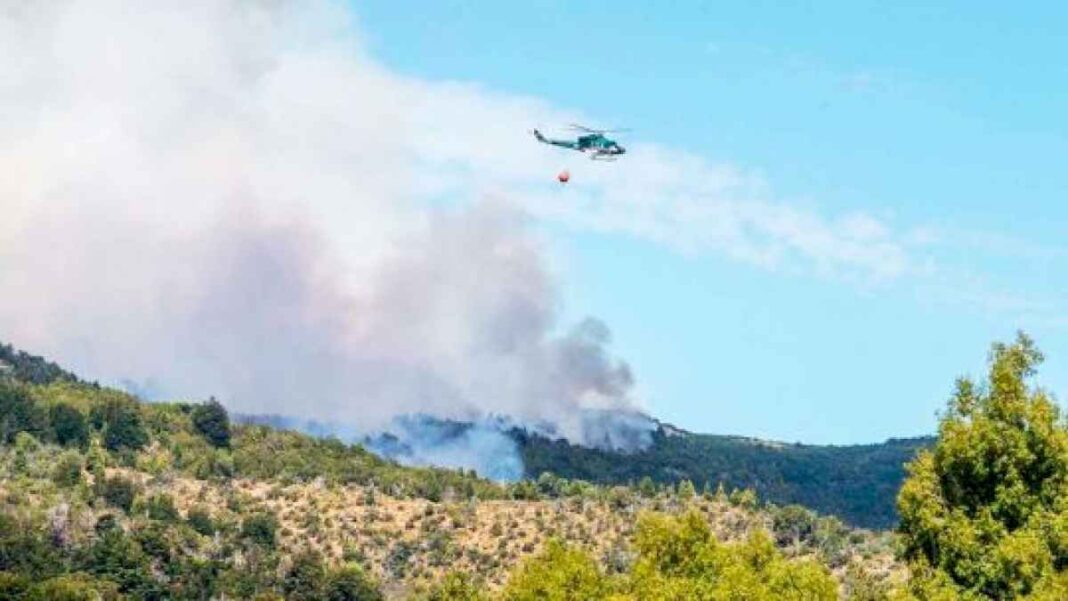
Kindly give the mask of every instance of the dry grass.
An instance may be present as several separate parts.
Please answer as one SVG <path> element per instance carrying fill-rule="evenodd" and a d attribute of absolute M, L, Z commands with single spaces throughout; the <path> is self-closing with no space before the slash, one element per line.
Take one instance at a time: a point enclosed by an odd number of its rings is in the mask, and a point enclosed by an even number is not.
<path fill-rule="evenodd" d="M 627 560 L 628 544 L 639 512 L 647 509 L 677 513 L 693 507 L 704 514 L 721 540 L 740 540 L 753 528 L 768 528 L 767 517 L 760 512 L 736 507 L 725 501 L 700 496 L 686 504 L 674 499 L 635 499 L 622 506 L 603 500 L 576 498 L 534 501 L 477 501 L 431 502 L 424 499 L 398 499 L 362 486 L 329 486 L 321 482 L 292 484 L 236 479 L 224 484 L 186 478 L 155 479 L 137 471 L 115 470 L 140 481 L 148 493 L 163 492 L 171 495 L 183 516 L 193 507 L 207 509 L 217 521 L 235 523 L 244 514 L 255 511 L 272 512 L 279 520 L 278 545 L 286 554 L 313 548 L 336 562 L 357 560 L 369 567 L 384 584 L 409 590 L 434 582 L 450 569 L 480 573 L 492 589 L 502 586 L 510 571 L 525 557 L 537 553 L 554 537 L 585 548 L 611 567 L 614 559 Z M 854 553 L 854 560 L 879 577 L 897 579 L 900 568 L 886 549 L 871 553 Z"/>

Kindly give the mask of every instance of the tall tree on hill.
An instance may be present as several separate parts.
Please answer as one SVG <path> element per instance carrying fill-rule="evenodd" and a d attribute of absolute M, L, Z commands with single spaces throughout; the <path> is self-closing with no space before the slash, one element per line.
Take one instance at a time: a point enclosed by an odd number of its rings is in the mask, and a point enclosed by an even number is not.
<path fill-rule="evenodd" d="M 208 402 L 195 406 L 191 413 L 191 419 L 196 430 L 214 446 L 224 448 L 230 446 L 231 432 L 228 414 L 224 407 L 212 397 Z"/>
<path fill-rule="evenodd" d="M 86 419 L 79 410 L 66 403 L 58 403 L 49 408 L 49 417 L 56 442 L 65 446 L 85 447 L 88 443 L 89 435 Z"/>
<path fill-rule="evenodd" d="M 31 398 L 21 386 L 8 384 L 0 381 L 0 442 L 11 443 L 19 432 L 27 432 L 40 439 L 47 432 L 48 416 L 44 409 Z"/>
<path fill-rule="evenodd" d="M 1053 589 L 1065 586 L 1068 564 L 1068 432 L 1055 402 L 1043 391 L 1026 384 L 1043 358 L 1031 340 L 1021 332 L 1013 344 L 994 344 L 986 382 L 980 385 L 968 379 L 960 379 L 940 425 L 938 442 L 933 450 L 921 452 L 909 466 L 909 475 L 898 497 L 905 556 L 912 564 L 912 592 L 921 598 L 975 598 L 1012 599 L 1037 594 L 1037 598 L 1060 598 Z"/>
<path fill-rule="evenodd" d="M 100 414 L 90 420 L 101 424 L 104 430 L 104 443 L 108 449 L 114 451 L 124 449 L 138 450 L 148 443 L 148 434 L 143 425 L 140 408 L 137 402 L 132 400 L 119 400 L 111 399 L 102 407 L 93 407 Z"/>

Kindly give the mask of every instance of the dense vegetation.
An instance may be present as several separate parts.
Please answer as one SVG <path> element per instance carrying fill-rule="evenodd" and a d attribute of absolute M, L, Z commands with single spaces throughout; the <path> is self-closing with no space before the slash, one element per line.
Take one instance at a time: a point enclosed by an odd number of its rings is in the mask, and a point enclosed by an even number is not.
<path fill-rule="evenodd" d="M 889 528 L 898 521 L 893 499 L 905 476 L 904 465 L 920 449 L 929 446 L 933 438 L 893 439 L 881 444 L 846 446 L 823 446 L 775 443 L 739 437 L 694 434 L 661 425 L 654 433 L 652 444 L 644 450 L 627 453 L 588 448 L 516 430 L 512 433 L 520 443 L 525 468 L 529 476 L 550 472 L 566 477 L 608 484 L 636 483 L 646 476 L 659 484 L 689 480 L 701 487 L 722 484 L 729 488 L 752 488 L 762 499 L 781 504 L 800 504 L 824 513 L 835 515 L 856 526 L 874 528 Z"/>
<path fill-rule="evenodd" d="M 724 544 L 717 540 L 703 515 L 690 511 L 677 517 L 649 514 L 641 515 L 634 540 L 635 557 L 629 569 L 615 576 L 605 574 L 592 557 L 582 551 L 551 543 L 542 554 L 525 562 L 517 571 L 501 596 L 506 601 L 536 601 L 551 599 L 638 601 L 705 599 L 787 600 L 806 601 L 833 600 L 838 597 L 838 586 L 826 567 L 811 559 L 785 559 L 765 532 L 757 530 L 742 542 Z"/>
<path fill-rule="evenodd" d="M 394 422 L 392 431 L 369 437 L 359 435 L 357 428 L 275 415 L 238 415 L 238 421 L 300 431 L 319 436 L 334 434 L 360 441 L 379 454 L 409 463 L 413 458 L 412 444 L 425 448 L 438 447 L 448 453 L 451 445 L 466 449 L 471 431 L 511 438 L 519 453 L 520 470 L 487 468 L 504 480 L 522 476 L 532 480 L 544 473 L 606 485 L 635 485 L 646 478 L 659 485 L 674 485 L 688 480 L 700 488 L 754 489 L 762 499 L 779 504 L 800 504 L 839 517 L 856 527 L 889 528 L 898 522 L 894 498 L 905 476 L 904 464 L 920 449 L 932 445 L 934 438 L 893 439 L 878 444 L 843 446 L 824 446 L 781 443 L 733 436 L 695 434 L 649 420 L 653 428 L 648 446 L 641 450 L 616 451 L 578 445 L 518 427 L 502 418 L 475 423 L 438 418 L 426 415 L 407 416 Z"/>
<path fill-rule="evenodd" d="M 912 586 L 917 596 L 927 599 L 1067 599 L 1068 591 L 1068 428 L 1056 404 L 1046 391 L 1027 387 L 1027 381 L 1043 358 L 1030 339 L 1021 335 L 1013 345 L 994 345 L 988 377 L 982 385 L 962 378 L 940 424 L 938 443 L 932 450 L 922 452 L 909 466 L 910 475 L 899 496 L 904 557 L 909 561 L 914 575 Z"/>
<path fill-rule="evenodd" d="M 18 350 L 11 345 L 0 343 L 0 376 L 35 384 L 46 384 L 61 380 L 72 382 L 78 381 L 77 377 L 73 374 L 64 370 L 56 364 L 48 361 L 41 357 Z"/>
<path fill-rule="evenodd" d="M 670 486 L 645 476 L 632 486 L 601 486 L 548 474 L 511 484 L 497 484 L 463 471 L 406 468 L 380 458 L 360 447 L 261 426 L 236 426 L 218 402 L 146 405 L 121 392 L 81 382 L 22 354 L 22 372 L 7 367 L 0 377 L 0 599 L 287 599 L 460 601 L 816 600 L 842 598 L 867 601 L 1017 599 L 1049 601 L 1068 597 L 1068 426 L 1048 393 L 1027 383 L 1043 357 L 1022 334 L 1014 343 L 993 346 L 988 376 L 982 384 L 962 379 L 941 420 L 936 444 L 915 456 L 897 500 L 902 522 L 896 534 L 860 531 L 796 505 L 761 504 L 753 490 L 697 487 L 687 479 Z"/>
<path fill-rule="evenodd" d="M 889 555 L 887 536 L 850 530 L 837 520 L 797 507 L 760 506 L 752 491 L 697 491 L 689 481 L 673 487 L 646 480 L 635 488 L 598 486 L 545 474 L 533 480 L 501 485 L 462 471 L 402 467 L 353 445 L 257 425 L 235 425 L 219 402 L 145 404 L 120 391 L 85 383 L 38 357 L 7 351 L 20 365 L 4 359 L 0 389 L 0 598 L 59 599 L 377 599 L 381 598 L 476 599 L 491 594 L 509 599 L 546 598 L 535 588 L 570 583 L 569 576 L 551 582 L 535 576 L 539 570 L 567 574 L 569 560 L 581 563 L 596 590 L 620 598 L 648 598 L 658 570 L 671 570 L 671 578 L 702 579 L 697 566 L 676 567 L 656 551 L 672 537 L 702 555 L 705 568 L 737 573 L 738 582 L 773 594 L 798 571 L 823 594 L 839 585 L 847 567 Z M 881 566 L 870 577 L 881 582 L 892 575 Z M 555 592 L 547 598 L 574 598 L 575 591 Z M 531 558 L 513 577 L 508 572 L 525 557 Z M 719 588 L 736 586 L 723 579 Z"/>

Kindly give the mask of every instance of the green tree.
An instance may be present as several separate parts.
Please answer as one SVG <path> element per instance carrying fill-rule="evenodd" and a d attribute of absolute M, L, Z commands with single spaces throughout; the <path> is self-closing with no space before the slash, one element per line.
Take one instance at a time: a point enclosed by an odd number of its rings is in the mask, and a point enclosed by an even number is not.
<path fill-rule="evenodd" d="M 538 478 L 536 483 L 538 491 L 543 495 L 553 498 L 561 496 L 561 493 L 564 481 L 550 472 L 542 472 Z"/>
<path fill-rule="evenodd" d="M 180 517 L 172 497 L 164 493 L 158 493 L 145 500 L 145 509 L 147 514 L 150 519 L 167 522 L 177 522 Z"/>
<path fill-rule="evenodd" d="M 82 482 L 83 459 L 80 453 L 69 451 L 59 457 L 52 471 L 52 479 L 58 487 L 72 487 Z"/>
<path fill-rule="evenodd" d="M 0 571 L 0 599 L 24 599 L 28 593 L 32 585 L 31 579 L 24 575 L 6 571 Z"/>
<path fill-rule="evenodd" d="M 114 528 L 108 530 L 95 541 L 82 560 L 82 569 L 103 579 L 116 583 L 120 591 L 136 599 L 165 599 L 162 587 L 153 573 L 149 558 L 135 541 L 126 536 L 121 529 Z"/>
<path fill-rule="evenodd" d="M 328 572 L 322 598 L 328 601 L 380 601 L 384 598 L 377 585 L 359 565 L 349 564 Z"/>
<path fill-rule="evenodd" d="M 89 434 L 87 423 L 83 414 L 77 409 L 66 403 L 58 403 L 49 408 L 49 419 L 56 442 L 62 445 L 83 448 L 88 444 Z"/>
<path fill-rule="evenodd" d="M 759 500 L 755 492 L 750 489 L 734 489 L 727 498 L 732 505 L 746 509 L 752 510 L 757 508 L 759 504 Z"/>
<path fill-rule="evenodd" d="M 48 417 L 44 409 L 32 399 L 23 386 L 0 381 L 0 442 L 11 443 L 19 432 L 27 432 L 40 439 L 48 432 Z"/>
<path fill-rule="evenodd" d="M 696 490 L 692 481 L 685 479 L 679 482 L 677 490 L 677 494 L 680 500 L 687 502 L 692 501 L 696 495 Z"/>
<path fill-rule="evenodd" d="M 837 599 L 837 585 L 827 569 L 815 562 L 806 560 L 787 560 L 783 558 L 766 532 L 759 530 L 752 532 L 746 541 L 734 543 L 722 543 L 718 541 L 704 517 L 698 511 L 690 511 L 681 516 L 675 517 L 658 514 L 644 514 L 639 520 L 635 541 L 638 557 L 631 571 L 626 588 L 634 599 L 654 601 L 724 600 L 743 599 L 750 601 L 792 600 L 797 601 L 831 601 Z"/>
<path fill-rule="evenodd" d="M 48 577 L 55 574 L 63 566 L 63 562 L 56 549 L 47 538 L 46 534 L 34 524 L 19 520 L 4 513 L 0 513 L 0 572 L 15 572 L 35 579 Z M 11 582 L 9 586 L 17 586 L 18 582 Z"/>
<path fill-rule="evenodd" d="M 1055 402 L 1043 391 L 1027 384 L 1043 357 L 1031 340 L 1021 332 L 1013 344 L 994 344 L 984 385 L 961 378 L 940 422 L 938 442 L 933 450 L 921 452 L 908 467 L 909 475 L 898 496 L 904 557 L 910 562 L 913 574 L 912 593 L 921 598 L 958 594 L 971 598 L 1014 599 L 1028 594 L 1038 588 L 1050 586 L 1048 580 L 1068 566 L 1068 435 Z"/>
<path fill-rule="evenodd" d="M 219 402 L 212 398 L 208 402 L 195 406 L 191 413 L 191 419 L 195 429 L 213 446 L 225 448 L 230 446 L 231 436 L 230 423 L 228 413 Z"/>
<path fill-rule="evenodd" d="M 609 582 L 590 555 L 578 549 L 568 547 L 557 541 L 551 541 L 543 552 L 523 563 L 512 576 L 502 594 L 503 601 L 593 601 L 606 598 L 610 591 Z"/>
<path fill-rule="evenodd" d="M 298 601 L 315 601 L 323 598 L 326 576 L 323 558 L 321 554 L 310 551 L 305 551 L 295 555 L 292 559 L 292 564 L 285 573 L 282 584 L 283 591 L 287 600 Z"/>
<path fill-rule="evenodd" d="M 117 584 L 94 578 L 84 573 L 75 573 L 57 576 L 30 587 L 24 594 L 17 597 L 4 597 L 0 591 L 0 598 L 17 598 L 29 601 L 117 601 L 123 598 L 119 593 Z"/>
<path fill-rule="evenodd" d="M 187 518 L 187 522 L 194 531 L 206 536 L 212 536 L 216 530 L 215 524 L 210 515 L 204 508 L 196 507 L 189 510 Z"/>
<path fill-rule="evenodd" d="M 105 479 L 102 486 L 101 496 L 111 505 L 121 509 L 128 513 L 132 508 L 134 499 L 137 493 L 137 486 L 130 480 L 120 476 L 116 476 Z"/>
<path fill-rule="evenodd" d="M 273 514 L 265 513 L 257 513 L 249 516 L 244 520 L 241 531 L 242 537 L 266 548 L 272 548 L 275 546 L 278 523 L 277 519 Z"/>
<path fill-rule="evenodd" d="M 444 577 L 430 592 L 426 597 L 426 601 L 487 601 L 487 596 L 482 592 L 482 588 L 470 575 L 460 572 L 449 572 Z"/>
<path fill-rule="evenodd" d="M 102 406 L 94 407 L 93 414 L 90 419 L 104 429 L 104 443 L 108 450 L 115 451 L 125 449 L 137 450 L 145 446 L 148 442 L 148 434 L 144 427 L 140 408 L 137 402 L 130 399 L 110 399 Z"/>
<path fill-rule="evenodd" d="M 773 511 L 772 528 L 778 545 L 783 546 L 809 544 L 814 537 L 818 517 L 812 511 L 797 505 L 789 505 Z"/>
<path fill-rule="evenodd" d="M 642 477 L 637 486 L 639 494 L 643 497 L 648 498 L 656 497 L 657 487 L 652 478 L 648 476 Z"/>
<path fill-rule="evenodd" d="M 878 579 L 859 564 L 855 563 L 849 565 L 843 580 L 843 587 L 846 598 L 850 601 L 890 601 L 890 585 L 883 580 Z"/>

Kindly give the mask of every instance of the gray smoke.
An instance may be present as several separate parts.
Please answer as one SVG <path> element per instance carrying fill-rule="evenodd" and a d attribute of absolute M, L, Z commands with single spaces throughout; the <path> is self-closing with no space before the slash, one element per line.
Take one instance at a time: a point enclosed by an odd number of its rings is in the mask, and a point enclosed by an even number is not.
<path fill-rule="evenodd" d="M 636 415 L 631 371 L 608 351 L 608 328 L 593 319 L 563 330 L 558 323 L 558 296 L 541 247 L 522 211 L 470 188 L 456 189 L 456 173 L 466 174 L 456 129 L 423 130 L 436 110 L 476 104 L 478 94 L 433 88 L 389 75 L 361 55 L 344 5 L 207 1 L 170 10 L 160 4 L 73 2 L 4 5 L 0 12 L 0 161 L 8 175 L 0 182 L 0 337 L 68 364 L 86 376 L 124 385 L 153 398 L 217 396 L 234 411 L 352 424 L 365 432 L 388 430 L 397 416 L 426 415 L 476 422 L 499 414 L 579 443 L 613 446 L 640 444 L 643 437 L 594 415 Z M 453 448 L 413 447 L 410 459 L 460 465 L 502 449 L 497 438 L 472 434 Z M 516 108 L 503 100 L 482 111 L 512 114 Z"/>

